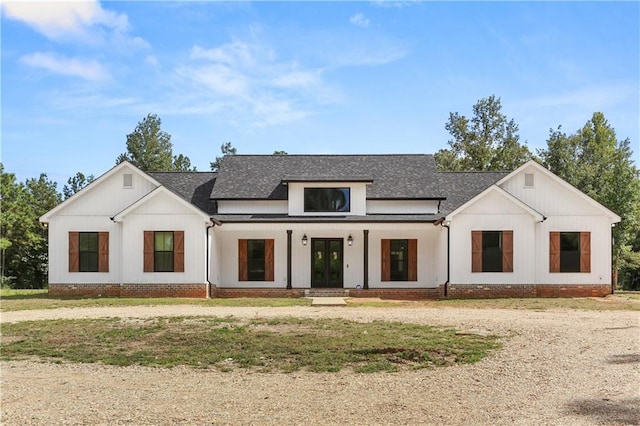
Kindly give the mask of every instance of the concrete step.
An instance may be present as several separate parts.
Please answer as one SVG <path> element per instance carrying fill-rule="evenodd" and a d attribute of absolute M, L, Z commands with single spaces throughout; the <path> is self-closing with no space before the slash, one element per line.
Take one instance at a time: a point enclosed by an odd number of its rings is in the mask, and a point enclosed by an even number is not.
<path fill-rule="evenodd" d="M 317 289 L 311 289 L 305 290 L 305 297 L 349 297 L 349 290 L 340 288 L 319 288 Z"/>
<path fill-rule="evenodd" d="M 341 297 L 311 297 L 312 301 L 311 306 L 347 306 L 345 298 Z"/>

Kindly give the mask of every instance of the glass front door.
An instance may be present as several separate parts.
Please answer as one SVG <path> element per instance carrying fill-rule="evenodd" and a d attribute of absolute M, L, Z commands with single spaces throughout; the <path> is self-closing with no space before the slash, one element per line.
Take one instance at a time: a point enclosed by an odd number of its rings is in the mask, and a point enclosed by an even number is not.
<path fill-rule="evenodd" d="M 312 248 L 311 253 L 312 257 L 311 286 L 315 288 L 343 288 L 343 239 L 321 239 L 311 238 Z"/>

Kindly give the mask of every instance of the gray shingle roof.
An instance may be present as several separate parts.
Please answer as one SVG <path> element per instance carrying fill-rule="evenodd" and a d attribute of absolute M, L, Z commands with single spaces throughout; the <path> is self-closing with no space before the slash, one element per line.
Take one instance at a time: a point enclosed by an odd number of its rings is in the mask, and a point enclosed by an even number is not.
<path fill-rule="evenodd" d="M 438 185 L 437 173 L 433 155 L 410 155 L 272 155 L 237 155 L 227 156 L 222 159 L 217 180 L 210 197 L 216 199 L 287 199 L 287 187 L 282 181 L 287 177 L 294 177 L 299 181 L 314 180 L 374 181 L 367 187 L 367 199 L 443 198 L 447 192 Z"/>
<path fill-rule="evenodd" d="M 438 180 L 447 193 L 446 199 L 441 202 L 440 209 L 441 215 L 445 216 L 452 212 L 477 195 L 497 182 L 508 174 L 507 172 L 439 172 Z"/>
<path fill-rule="evenodd" d="M 216 181 L 217 172 L 148 172 L 148 174 L 168 189 L 208 214 L 212 215 L 216 213 L 216 203 L 210 199 L 210 195 Z"/>
<path fill-rule="evenodd" d="M 148 174 L 170 190 L 220 221 L 293 222 L 297 221 L 350 222 L 430 222 L 447 215 L 507 175 L 507 172 L 437 172 L 433 156 L 429 155 L 293 155 L 287 156 L 237 155 L 224 158 L 219 172 L 149 172 Z M 281 182 L 288 179 L 294 181 L 320 180 L 331 181 L 374 181 L 367 186 L 367 199 L 406 199 L 411 198 L 434 199 L 442 198 L 439 215 L 385 215 L 313 217 L 290 217 L 286 215 L 217 215 L 215 199 L 287 199 L 287 187 Z"/>

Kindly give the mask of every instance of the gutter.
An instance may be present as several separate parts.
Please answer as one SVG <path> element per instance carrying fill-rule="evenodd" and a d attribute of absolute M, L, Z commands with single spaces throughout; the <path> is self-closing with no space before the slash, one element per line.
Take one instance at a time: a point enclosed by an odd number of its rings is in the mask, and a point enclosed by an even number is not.
<path fill-rule="evenodd" d="M 444 220 L 440 221 L 440 226 L 447 228 L 447 278 L 444 284 L 444 297 L 447 298 L 448 296 L 448 287 L 450 283 L 450 222 L 445 222 L 443 217 Z"/>
<path fill-rule="evenodd" d="M 210 247 L 209 236 L 209 230 L 215 227 L 216 223 L 212 221 L 211 224 L 206 226 L 205 234 L 206 248 L 206 279 L 207 283 L 206 292 L 206 298 L 209 299 L 211 298 L 211 286 L 214 284 L 210 280 L 210 250 L 209 245 Z"/>

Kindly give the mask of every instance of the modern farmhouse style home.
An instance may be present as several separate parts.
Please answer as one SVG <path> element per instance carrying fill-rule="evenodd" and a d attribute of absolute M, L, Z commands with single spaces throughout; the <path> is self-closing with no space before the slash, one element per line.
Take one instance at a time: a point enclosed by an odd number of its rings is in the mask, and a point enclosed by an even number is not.
<path fill-rule="evenodd" d="M 144 172 L 124 161 L 39 219 L 49 230 L 49 293 L 59 295 L 222 297 L 257 296 L 301 296 L 314 293 L 351 296 L 399 298 L 578 296 L 601 296 L 611 293 L 611 229 L 621 218 L 532 160 L 510 173 L 478 172 L 438 172 L 432 155 L 232 155 L 223 158 L 218 172 Z"/>

